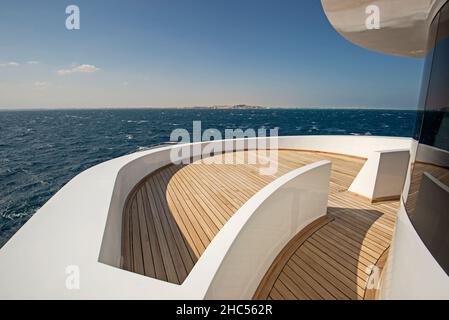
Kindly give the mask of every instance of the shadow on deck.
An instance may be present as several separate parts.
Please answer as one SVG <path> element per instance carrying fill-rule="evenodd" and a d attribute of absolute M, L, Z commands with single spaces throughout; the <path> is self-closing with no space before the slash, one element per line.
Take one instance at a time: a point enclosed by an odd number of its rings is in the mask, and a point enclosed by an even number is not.
<path fill-rule="evenodd" d="M 366 160 L 341 155 L 289 150 L 279 150 L 279 170 L 275 176 L 261 176 L 257 165 L 242 164 L 232 165 L 209 164 L 171 165 L 162 168 L 144 178 L 131 192 L 124 208 L 122 240 L 122 269 L 176 284 L 182 284 L 206 248 L 223 226 L 242 205 L 267 184 L 286 173 L 305 165 L 321 160 L 330 160 L 332 164 L 328 214 L 319 226 L 310 225 L 294 239 L 301 239 L 298 243 L 291 241 L 284 250 L 293 253 L 279 263 L 281 267 L 272 284 L 263 289 L 263 282 L 256 298 L 279 299 L 360 299 L 364 297 L 366 280 L 368 276 L 367 268 L 374 265 L 389 245 L 394 226 L 397 202 L 372 204 L 345 192 Z M 235 156 L 245 156 L 243 151 L 235 154 Z M 269 277 L 270 270 L 265 277 Z"/>
<path fill-rule="evenodd" d="M 253 299 L 270 299 L 281 300 L 285 299 L 302 300 L 357 300 L 374 298 L 372 290 L 366 291 L 367 285 L 371 287 L 375 286 L 381 270 L 376 268 L 382 262 L 391 240 L 390 227 L 384 228 L 384 224 L 394 223 L 393 216 L 375 209 L 357 209 L 345 207 L 329 207 L 327 215 L 314 222 L 296 235 L 277 257 L 261 282 Z"/>

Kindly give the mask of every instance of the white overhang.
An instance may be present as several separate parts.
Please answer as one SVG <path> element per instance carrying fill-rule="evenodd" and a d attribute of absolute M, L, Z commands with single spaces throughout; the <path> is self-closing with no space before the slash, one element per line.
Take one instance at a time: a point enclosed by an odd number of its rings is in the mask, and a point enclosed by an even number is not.
<path fill-rule="evenodd" d="M 346 39 L 355 44 L 368 49 L 388 54 L 420 58 L 426 55 L 427 47 L 427 40 L 429 27 L 436 14 L 448 0 L 321 0 L 324 11 L 331 25 Z M 367 19 L 373 14 L 373 11 L 366 8 L 373 5 L 379 7 L 379 29 L 368 29 L 366 23 Z"/>

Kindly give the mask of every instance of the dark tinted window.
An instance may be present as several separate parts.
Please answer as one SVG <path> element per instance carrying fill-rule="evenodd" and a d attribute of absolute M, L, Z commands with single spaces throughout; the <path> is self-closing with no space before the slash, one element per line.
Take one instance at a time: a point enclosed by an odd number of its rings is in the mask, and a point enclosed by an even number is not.
<path fill-rule="evenodd" d="M 420 98 L 420 106 L 415 137 L 419 142 L 412 173 L 411 183 L 406 205 L 407 211 L 416 230 L 429 250 L 445 271 L 449 274 L 449 5 L 446 4 L 434 21 L 431 27 L 429 39 L 430 50 L 426 59 L 425 67 Z"/>
<path fill-rule="evenodd" d="M 422 80 L 418 106 L 418 112 L 416 120 L 415 133 L 414 138 L 418 141 L 421 132 L 421 128 L 423 120 L 424 111 L 428 93 L 428 89 L 430 78 L 433 59 L 434 51 L 434 47 L 436 40 L 439 19 L 439 15 L 437 15 L 430 27 L 427 51 L 428 52 L 425 60 L 423 76 Z"/>
<path fill-rule="evenodd" d="M 447 4 L 440 15 L 439 19 L 435 49 L 433 50 L 433 54 L 432 65 L 429 84 L 425 106 L 425 116 L 423 122 L 420 139 L 421 142 L 427 145 L 434 146 L 445 150 L 449 150 L 449 121 L 448 117 L 449 105 L 449 13 L 449 7 Z"/>

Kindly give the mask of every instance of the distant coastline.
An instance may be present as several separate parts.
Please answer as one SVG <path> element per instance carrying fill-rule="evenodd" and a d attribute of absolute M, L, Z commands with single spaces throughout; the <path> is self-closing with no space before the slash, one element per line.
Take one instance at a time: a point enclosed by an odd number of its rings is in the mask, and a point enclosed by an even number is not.
<path fill-rule="evenodd" d="M 270 128 L 279 128 L 279 135 L 285 136 L 310 135 L 364 135 L 409 137 L 413 135 L 416 121 L 416 111 L 397 110 L 393 111 L 385 110 L 288 108 L 246 109 L 245 105 L 238 105 L 233 109 L 190 108 L 140 109 L 54 109 L 23 111 L 0 112 L 0 118 L 2 133 L 0 153 L 1 164 L 0 173 L 2 184 L 0 191 L 0 247 L 53 195 L 77 174 L 99 163 L 141 150 L 168 141 L 173 130 L 183 128 L 189 131 L 193 129 L 193 121 L 200 120 L 202 129 L 213 128 L 223 133 L 227 129 Z"/>
<path fill-rule="evenodd" d="M 84 106 L 80 107 L 10 107 L 0 106 L 0 111 L 41 111 L 64 110 L 147 110 L 166 110 L 164 109 L 173 110 L 181 109 L 208 110 L 268 110 L 272 109 L 293 110 L 370 110 L 409 111 L 417 111 L 418 107 L 415 106 L 411 107 L 388 107 L 352 106 L 266 106 L 254 105 L 239 104 L 235 105 L 222 105 L 200 106 L 186 106 L 182 107 L 178 106 L 127 106 L 110 106 L 100 107 L 96 106 L 92 107 L 88 107 Z"/>
<path fill-rule="evenodd" d="M 238 110 L 247 109 L 270 109 L 270 107 L 257 106 L 251 105 L 242 104 L 238 104 L 236 105 L 223 105 L 203 106 L 195 106 L 191 108 L 196 109 L 214 109 L 212 110 L 223 109 L 225 110 L 230 109 L 240 109 Z"/>

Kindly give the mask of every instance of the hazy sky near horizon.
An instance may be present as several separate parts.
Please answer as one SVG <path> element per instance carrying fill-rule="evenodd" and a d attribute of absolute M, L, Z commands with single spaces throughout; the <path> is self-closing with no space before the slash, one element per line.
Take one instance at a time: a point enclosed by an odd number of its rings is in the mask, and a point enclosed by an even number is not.
<path fill-rule="evenodd" d="M 166 107 L 198 106 L 240 103 L 271 106 L 372 107 L 416 108 L 423 60 L 389 56 L 359 48 L 341 37 L 330 25 L 324 14 L 319 0 L 148 0 L 75 0 L 71 1 L 55 0 L 28 1 L 22 0 L 2 0 L 0 6 L 0 107 L 141 107 L 145 106 Z M 81 30 L 70 31 L 65 28 L 65 7 L 71 4 L 79 5 L 81 13 Z"/>

